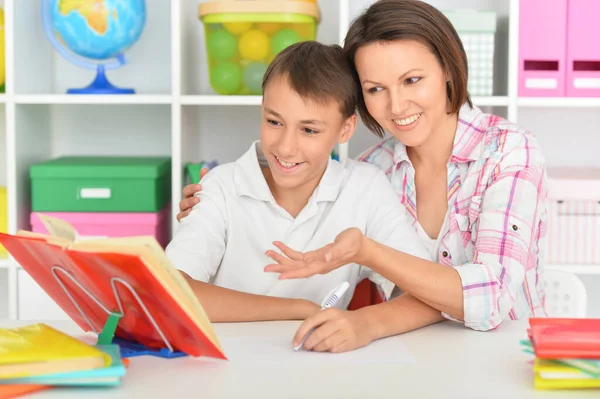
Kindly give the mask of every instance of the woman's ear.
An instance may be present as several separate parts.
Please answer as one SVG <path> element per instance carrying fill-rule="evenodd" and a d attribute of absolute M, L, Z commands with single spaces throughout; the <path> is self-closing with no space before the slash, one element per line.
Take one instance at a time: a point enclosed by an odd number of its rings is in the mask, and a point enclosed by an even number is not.
<path fill-rule="evenodd" d="M 337 144 L 342 144 L 348 142 L 353 135 L 357 127 L 357 117 L 356 113 L 351 116 L 345 120 L 342 126 L 341 133 Z"/>

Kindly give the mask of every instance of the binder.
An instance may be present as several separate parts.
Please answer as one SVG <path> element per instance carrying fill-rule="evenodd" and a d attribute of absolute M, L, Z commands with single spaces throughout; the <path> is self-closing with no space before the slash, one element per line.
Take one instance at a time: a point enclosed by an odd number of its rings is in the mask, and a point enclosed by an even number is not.
<path fill-rule="evenodd" d="M 568 10 L 567 55 L 567 80 L 566 95 L 572 97 L 600 97 L 600 24 L 598 18 L 600 14 L 600 2 L 596 0 L 569 0 Z"/>

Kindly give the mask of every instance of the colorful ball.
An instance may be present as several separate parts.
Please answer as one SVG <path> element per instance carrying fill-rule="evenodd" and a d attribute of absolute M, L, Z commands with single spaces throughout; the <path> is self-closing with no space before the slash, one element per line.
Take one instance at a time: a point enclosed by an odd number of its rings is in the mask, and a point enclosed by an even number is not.
<path fill-rule="evenodd" d="M 252 62 L 245 68 L 243 76 L 243 80 L 244 84 L 251 94 L 262 94 L 262 81 L 267 68 L 267 64 L 260 62 Z"/>
<path fill-rule="evenodd" d="M 295 31 L 291 29 L 282 29 L 274 35 L 271 40 L 271 46 L 272 52 L 276 55 L 283 50 L 289 46 L 298 42 L 303 41 L 299 34 Z"/>
<path fill-rule="evenodd" d="M 242 70 L 237 64 L 226 61 L 221 61 L 212 68 L 210 74 L 210 82 L 213 89 L 219 94 L 226 95 L 233 94 L 239 91 L 242 85 Z"/>
<path fill-rule="evenodd" d="M 261 61 L 265 59 L 269 52 L 269 39 L 266 33 L 256 29 L 252 29 L 241 36 L 239 42 L 239 52 L 242 58 L 252 61 Z"/>
<path fill-rule="evenodd" d="M 224 22 L 223 25 L 224 28 L 231 33 L 236 34 L 234 35 L 239 35 L 248 31 L 252 26 L 252 22 Z"/>
<path fill-rule="evenodd" d="M 222 29 L 209 33 L 207 40 L 207 47 L 209 56 L 218 60 L 223 60 L 228 59 L 235 55 L 237 50 L 237 40 L 236 36 L 226 30 Z"/>

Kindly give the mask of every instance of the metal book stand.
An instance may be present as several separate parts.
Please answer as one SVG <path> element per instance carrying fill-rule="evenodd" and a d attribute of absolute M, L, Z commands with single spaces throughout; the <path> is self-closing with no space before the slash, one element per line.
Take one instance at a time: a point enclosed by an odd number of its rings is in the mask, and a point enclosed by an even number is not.
<path fill-rule="evenodd" d="M 110 281 L 113 293 L 118 305 L 118 312 L 112 311 L 103 304 L 66 270 L 61 266 L 55 265 L 50 268 L 53 276 L 80 314 L 90 327 L 93 332 L 99 336 L 98 343 L 103 344 L 113 343 L 120 345 L 121 357 L 130 357 L 144 355 L 152 355 L 160 357 L 169 358 L 188 356 L 183 352 L 175 351 L 156 321 L 133 287 L 126 281 L 118 277 L 113 277 Z M 125 315 L 125 310 L 117 290 L 117 284 L 121 284 L 131 293 L 142 310 L 165 344 L 167 348 L 149 348 L 141 344 L 123 339 L 114 335 L 119 319 Z M 59 278 L 59 274 L 62 274 L 72 282 L 104 311 L 109 317 L 102 331 L 98 332 L 87 316 L 83 311 L 63 281 Z"/>

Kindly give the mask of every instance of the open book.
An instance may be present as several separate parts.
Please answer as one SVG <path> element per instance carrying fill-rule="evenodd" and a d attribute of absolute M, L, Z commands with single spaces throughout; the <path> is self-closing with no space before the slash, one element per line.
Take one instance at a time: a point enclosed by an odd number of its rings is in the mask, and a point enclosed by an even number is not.
<path fill-rule="evenodd" d="M 101 332 L 110 312 L 122 314 L 115 332 L 116 336 L 154 348 L 166 348 L 182 351 L 192 356 L 204 356 L 226 359 L 212 326 L 200 303 L 183 276 L 175 269 L 154 237 L 150 236 L 80 240 L 74 228 L 66 221 L 38 213 L 50 235 L 21 230 L 14 235 L 0 233 L 0 242 L 22 267 L 83 331 Z"/>

